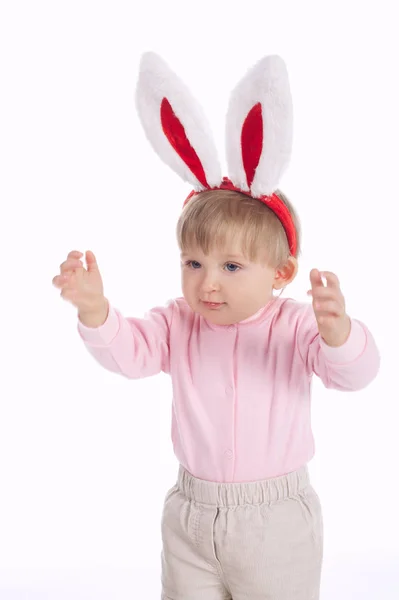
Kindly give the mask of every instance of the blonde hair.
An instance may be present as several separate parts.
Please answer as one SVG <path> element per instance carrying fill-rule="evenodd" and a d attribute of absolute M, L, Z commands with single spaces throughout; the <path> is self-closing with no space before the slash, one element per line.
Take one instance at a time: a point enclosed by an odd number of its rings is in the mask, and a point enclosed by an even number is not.
<path fill-rule="evenodd" d="M 262 202 L 235 191 L 225 190 L 210 190 L 201 192 L 190 200 L 184 208 L 178 221 L 176 233 L 179 247 L 182 252 L 193 247 L 199 247 L 206 255 L 215 247 L 221 249 L 228 243 L 238 239 L 241 243 L 242 252 L 249 260 L 262 262 L 273 268 L 284 266 L 290 256 L 288 241 L 284 228 L 275 213 Z M 301 229 L 299 219 L 290 201 L 281 191 L 277 189 L 276 193 L 288 208 L 294 223 L 297 234 L 297 251 L 294 258 L 299 257 L 301 250 Z"/>

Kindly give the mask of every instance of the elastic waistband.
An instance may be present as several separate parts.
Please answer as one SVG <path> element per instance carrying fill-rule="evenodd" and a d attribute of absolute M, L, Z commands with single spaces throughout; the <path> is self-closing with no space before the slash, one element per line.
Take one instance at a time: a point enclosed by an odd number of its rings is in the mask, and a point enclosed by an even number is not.
<path fill-rule="evenodd" d="M 296 495 L 310 485 L 309 474 L 307 464 L 296 471 L 285 475 L 256 482 L 240 483 L 218 483 L 199 479 L 191 475 L 180 465 L 177 485 L 181 492 L 189 499 L 201 503 L 221 507 L 235 506 L 247 504 L 258 504 L 269 503 L 285 499 Z"/>

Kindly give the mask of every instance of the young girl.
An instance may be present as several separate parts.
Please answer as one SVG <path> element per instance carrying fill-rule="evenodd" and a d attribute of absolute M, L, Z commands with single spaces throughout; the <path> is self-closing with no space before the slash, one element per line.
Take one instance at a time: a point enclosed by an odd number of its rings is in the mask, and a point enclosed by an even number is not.
<path fill-rule="evenodd" d="M 331 272 L 310 271 L 312 305 L 274 296 L 274 290 L 283 290 L 296 276 L 300 251 L 300 224 L 294 208 L 276 186 L 288 162 L 291 145 L 291 105 L 287 74 L 283 62 L 277 57 L 266 57 L 250 71 L 233 92 L 227 120 L 227 149 L 230 179 L 221 177 L 215 150 L 204 116 L 187 89 L 159 57 L 149 53 L 143 57 L 137 96 L 138 111 L 150 141 L 163 159 L 194 186 L 178 221 L 177 234 L 181 255 L 183 297 L 149 311 L 145 318 L 126 318 L 104 298 L 102 278 L 93 252 L 86 252 L 87 270 L 83 266 L 81 252 L 71 251 L 53 281 L 63 296 L 78 308 L 78 330 L 90 354 L 107 369 L 133 379 L 165 372 L 171 375 L 173 390 L 172 441 L 180 466 L 176 485 L 167 493 L 162 520 L 162 596 L 163 600 L 318 600 L 323 550 L 323 528 L 320 501 L 310 482 L 307 465 L 315 453 L 310 421 L 311 380 L 315 373 L 327 387 L 344 391 L 361 390 L 375 378 L 379 368 L 379 353 L 371 333 L 363 323 L 347 315 L 338 277 Z"/>

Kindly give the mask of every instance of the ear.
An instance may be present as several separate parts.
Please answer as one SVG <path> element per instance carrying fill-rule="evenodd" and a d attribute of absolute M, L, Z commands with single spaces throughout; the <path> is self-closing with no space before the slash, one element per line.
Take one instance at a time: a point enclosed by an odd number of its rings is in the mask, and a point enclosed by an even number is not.
<path fill-rule="evenodd" d="M 290 161 L 292 145 L 292 124 L 293 118 L 292 101 L 287 71 L 284 61 L 278 56 L 267 56 L 258 62 L 241 80 L 231 94 L 226 123 L 226 149 L 229 177 L 236 186 L 246 191 L 250 191 L 254 197 L 270 196 L 277 188 L 282 175 Z"/>
<path fill-rule="evenodd" d="M 152 146 L 161 159 L 177 173 L 183 180 L 187 181 L 198 191 L 220 185 L 222 178 L 218 155 L 208 122 L 203 113 L 202 109 L 186 86 L 157 54 L 150 52 L 142 56 L 136 94 L 136 107 L 145 132 Z"/>
<path fill-rule="evenodd" d="M 276 270 L 273 286 L 274 289 L 280 289 L 286 286 L 294 280 L 298 272 L 298 262 L 296 258 L 292 256 L 290 256 L 285 264 L 281 267 Z"/>

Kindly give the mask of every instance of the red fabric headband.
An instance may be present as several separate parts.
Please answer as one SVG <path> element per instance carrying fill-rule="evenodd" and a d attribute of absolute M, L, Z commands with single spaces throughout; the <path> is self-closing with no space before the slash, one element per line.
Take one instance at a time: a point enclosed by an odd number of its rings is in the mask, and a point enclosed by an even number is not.
<path fill-rule="evenodd" d="M 286 233 L 289 246 L 289 251 L 292 256 L 296 256 L 297 248 L 297 238 L 296 231 L 290 212 L 285 204 L 275 193 L 270 196 L 263 196 L 254 199 L 262 202 L 274 212 L 281 222 Z M 229 190 L 239 192 L 249 197 L 253 198 L 250 192 L 244 191 L 234 186 L 232 182 L 225 176 L 220 186 L 208 189 L 219 190 Z M 186 199 L 183 206 L 186 206 L 189 200 L 200 193 L 194 190 L 193 190 Z"/>

